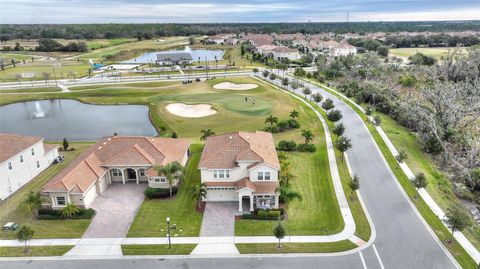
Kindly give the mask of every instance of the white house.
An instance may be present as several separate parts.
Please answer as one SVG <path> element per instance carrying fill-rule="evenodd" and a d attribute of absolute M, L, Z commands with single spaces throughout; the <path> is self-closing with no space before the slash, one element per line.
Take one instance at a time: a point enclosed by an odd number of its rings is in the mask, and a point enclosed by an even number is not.
<path fill-rule="evenodd" d="M 209 202 L 238 201 L 239 211 L 243 211 L 243 204 L 248 205 L 249 211 L 253 211 L 256 208 L 278 208 L 279 204 L 279 193 L 276 191 L 279 185 L 278 176 L 280 170 L 280 166 L 272 135 L 271 133 L 257 131 L 255 132 L 238 132 L 209 137 L 206 142 L 200 159 L 199 168 L 201 172 L 201 182 L 207 186 L 207 195 L 205 200 Z"/>
<path fill-rule="evenodd" d="M 161 52 L 156 55 L 157 57 L 156 63 L 161 66 L 182 65 L 184 65 L 191 64 L 193 59 L 191 54 L 187 52 L 181 51 L 177 51 L 179 52 Z"/>
<path fill-rule="evenodd" d="M 30 181 L 41 172 L 52 164 L 58 156 L 58 152 L 57 145 L 48 144 L 44 144 L 44 139 L 40 137 L 23 136 L 19 135 L 0 133 L 0 201 L 4 200 L 17 190 Z"/>
<path fill-rule="evenodd" d="M 81 155 L 44 186 L 41 191 L 43 206 L 59 209 L 70 203 L 75 204 L 81 207 L 88 208 L 98 195 L 102 194 L 110 184 L 145 183 L 154 188 L 169 188 L 168 182 L 164 176 L 159 176 L 153 168 L 158 165 L 164 165 L 176 161 L 184 166 L 188 159 L 188 149 L 191 141 L 184 139 L 180 139 L 138 136 L 115 136 L 103 138 Z"/>

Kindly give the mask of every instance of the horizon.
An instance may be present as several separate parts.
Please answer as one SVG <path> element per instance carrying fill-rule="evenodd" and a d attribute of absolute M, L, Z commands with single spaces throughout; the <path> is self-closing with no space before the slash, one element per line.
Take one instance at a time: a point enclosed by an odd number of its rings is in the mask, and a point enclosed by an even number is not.
<path fill-rule="evenodd" d="M 100 2 L 91 0 L 75 0 L 65 3 L 60 0 L 20 0 L 14 1 L 0 0 L 0 24 L 73 24 L 136 23 L 180 23 L 184 24 L 199 23 L 267 23 L 346 22 L 348 17 L 348 22 L 377 22 L 438 21 L 464 21 L 479 20 L 480 8 L 480 2 L 475 0 L 462 0 L 453 2 L 445 0 L 436 1 L 432 0 L 403 0 L 392 2 L 385 0 L 373 0 L 358 2 L 351 0 L 341 0 L 334 3 L 323 1 L 302 0 L 294 3 L 284 0 L 275 1 L 271 0 L 263 0 L 259 1 L 249 0 L 239 4 L 229 0 L 215 0 L 195 1 L 178 3 L 170 0 L 164 1 L 141 0 L 133 3 L 125 0 L 105 0 Z"/>

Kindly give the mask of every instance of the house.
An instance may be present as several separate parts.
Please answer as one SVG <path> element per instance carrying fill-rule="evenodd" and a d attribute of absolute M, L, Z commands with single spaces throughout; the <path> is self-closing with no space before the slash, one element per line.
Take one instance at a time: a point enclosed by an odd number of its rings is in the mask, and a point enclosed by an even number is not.
<path fill-rule="evenodd" d="M 211 44 L 215 44 L 220 45 L 227 44 L 227 39 L 230 39 L 232 35 L 230 34 L 221 34 L 217 35 L 211 36 L 207 38 L 207 43 Z M 234 39 L 230 40 L 231 41 Z"/>
<path fill-rule="evenodd" d="M 24 185 L 30 181 L 41 172 L 52 164 L 58 156 L 58 150 L 57 145 L 48 144 L 44 144 L 44 139 L 40 137 L 24 136 L 12 134 L 0 133 L 0 201 L 5 199 Z"/>
<path fill-rule="evenodd" d="M 168 52 L 163 53 L 163 52 L 156 54 L 157 58 L 156 63 L 159 65 L 163 66 L 180 65 L 191 64 L 193 59 L 190 53 L 182 51 L 178 51 L 180 52 Z"/>
<path fill-rule="evenodd" d="M 333 56 L 346 56 L 351 54 L 355 55 L 357 52 L 357 48 L 347 43 L 339 43 L 339 44 L 330 48 L 330 55 Z"/>
<path fill-rule="evenodd" d="M 199 164 L 199 168 L 201 172 L 201 182 L 207 186 L 207 193 L 205 201 L 211 202 L 234 201 L 238 201 L 239 211 L 243 211 L 243 204 L 248 205 L 249 210 L 252 211 L 256 208 L 278 208 L 279 204 L 279 193 L 276 191 L 279 186 L 278 177 L 280 166 L 272 134 L 267 132 L 255 131 L 257 132 L 237 132 L 208 137 Z"/>
<path fill-rule="evenodd" d="M 281 46 L 271 45 L 263 45 L 256 48 L 258 52 L 264 55 L 271 56 L 275 58 L 276 59 L 288 58 L 290 60 L 297 60 L 301 58 L 301 56 L 298 50 L 285 47 Z"/>
<path fill-rule="evenodd" d="M 274 40 L 274 39 L 271 35 L 265 34 L 256 34 L 248 33 L 247 35 L 242 38 L 242 40 L 247 41 L 252 45 L 257 46 L 268 45 L 272 45 Z"/>
<path fill-rule="evenodd" d="M 165 177 L 159 176 L 153 168 L 158 165 L 164 165 L 176 161 L 185 166 L 188 156 L 189 140 L 168 138 L 136 136 L 113 136 L 103 138 L 81 155 L 47 183 L 41 190 L 41 194 L 44 201 L 43 206 L 55 209 L 60 209 L 68 203 L 76 204 L 81 207 L 88 208 L 94 200 L 106 190 L 110 184 L 145 183 L 154 188 L 169 188 L 168 182 Z"/>

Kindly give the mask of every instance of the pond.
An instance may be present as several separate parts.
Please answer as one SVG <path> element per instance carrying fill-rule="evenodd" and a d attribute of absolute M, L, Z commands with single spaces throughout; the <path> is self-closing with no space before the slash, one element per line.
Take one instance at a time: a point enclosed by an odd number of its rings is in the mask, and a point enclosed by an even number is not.
<path fill-rule="evenodd" d="M 123 62 L 124 63 L 154 63 L 157 59 L 156 55 L 160 53 L 160 54 L 164 53 L 181 52 L 186 52 L 190 53 L 194 62 L 200 58 L 200 61 L 205 61 L 205 59 L 208 61 L 221 60 L 223 59 L 224 51 L 222 50 L 218 50 L 196 49 L 191 49 L 187 46 L 184 50 L 171 50 L 155 52 L 151 52 L 145 53 L 137 57 Z"/>
<path fill-rule="evenodd" d="M 61 99 L 52 99 L 50 100 L 34 101 L 11 104 L 0 107 L 0 132 L 44 137 L 45 139 L 54 141 L 61 140 L 65 137 L 70 140 L 83 141 L 89 141 L 96 140 L 102 137 L 110 136 L 117 132 L 120 135 L 155 136 L 157 133 L 149 118 L 149 107 L 141 105 L 98 105 L 86 104 L 75 100 Z"/>

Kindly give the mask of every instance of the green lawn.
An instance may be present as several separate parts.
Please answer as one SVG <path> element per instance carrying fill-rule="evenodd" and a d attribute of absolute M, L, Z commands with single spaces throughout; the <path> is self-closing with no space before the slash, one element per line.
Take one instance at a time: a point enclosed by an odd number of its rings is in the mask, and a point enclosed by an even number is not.
<path fill-rule="evenodd" d="M 0 72 L 0 81 L 4 82 L 11 81 L 16 81 L 16 75 L 26 73 L 33 73 L 35 78 L 29 78 L 21 79 L 21 83 L 27 83 L 33 80 L 44 80 L 43 73 L 48 73 L 50 76 L 50 80 L 54 80 L 55 76 L 58 79 L 64 79 L 68 78 L 70 72 L 77 73 L 76 77 L 79 78 L 87 75 L 90 65 L 80 62 L 79 64 L 75 61 L 62 62 L 61 67 L 56 67 L 54 76 L 54 72 L 51 61 L 36 61 L 34 62 L 29 62 L 26 64 L 17 65 L 15 68 L 7 68 Z"/>
<path fill-rule="evenodd" d="M 178 236 L 198 236 L 202 220 L 203 215 L 195 211 L 195 202 L 191 197 L 191 188 L 200 183 L 200 172 L 198 169 L 198 164 L 203 146 L 200 144 L 193 144 L 190 149 L 191 154 L 187 164 L 184 179 L 176 196 L 171 199 L 146 199 L 142 204 L 129 230 L 127 237 L 166 237 L 165 221 L 166 217 L 171 217 L 171 224 L 177 224 L 177 229 L 171 233 Z"/>
<path fill-rule="evenodd" d="M 47 92 L 57 92 L 61 91 L 61 89 L 56 87 L 46 87 L 44 88 L 25 89 L 9 90 L 1 90 L 1 93 L 30 93 Z M 26 83 L 21 83 L 24 84 Z"/>
<path fill-rule="evenodd" d="M 425 220 L 429 225 L 443 244 L 455 258 L 460 265 L 464 268 L 470 268 L 475 269 L 477 266 L 474 261 L 457 241 L 453 238 L 447 229 L 419 195 L 414 187 L 408 178 L 399 167 L 397 161 L 384 142 L 376 130 L 373 125 L 369 124 L 366 115 L 346 99 L 342 97 L 336 92 L 328 89 L 322 85 L 324 89 L 332 93 L 351 107 L 361 118 L 366 124 L 375 141 L 380 149 L 391 169 L 407 194 Z M 318 83 L 311 81 L 315 84 L 319 84 Z"/>
<path fill-rule="evenodd" d="M 29 225 L 35 231 L 34 238 L 76 238 L 81 237 L 83 233 L 89 225 L 91 220 L 35 220 L 33 214 L 25 212 L 21 208 L 21 203 L 30 191 L 38 191 L 53 177 L 84 151 L 91 146 L 91 143 L 86 143 L 70 142 L 70 146 L 76 148 L 76 151 L 69 151 L 59 153 L 65 156 L 65 161 L 59 164 L 49 167 L 10 197 L 0 204 L 0 223 L 3 224 L 12 221 L 22 225 Z M 15 232 L 6 232 L 2 231 L 0 234 L 0 239 L 15 239 Z"/>
<path fill-rule="evenodd" d="M 121 245 L 122 249 L 123 255 L 186 255 L 190 254 L 193 250 L 197 244 L 172 244 L 170 249 L 167 245 Z"/>
<path fill-rule="evenodd" d="M 264 244 L 260 243 L 250 244 L 248 243 L 236 244 L 237 248 L 241 254 L 258 254 L 281 253 L 328 253 L 339 252 L 348 250 L 353 249 L 357 247 L 354 243 L 348 240 L 344 240 L 339 242 L 319 243 L 282 243 L 282 248 L 280 249 L 277 248 L 278 244 L 270 243 L 266 243 Z"/>
<path fill-rule="evenodd" d="M 460 51 L 465 52 L 467 48 L 465 47 L 446 47 L 430 48 L 426 47 L 428 48 L 396 48 L 390 49 L 389 53 L 392 55 L 404 57 L 408 57 L 413 55 L 417 53 L 417 52 L 440 59 L 442 57 L 447 55 L 449 51 L 451 51 L 455 49 L 459 49 Z"/>
<path fill-rule="evenodd" d="M 115 38 L 113 39 L 99 39 L 87 40 L 85 41 L 89 50 L 94 50 L 107 47 L 114 46 L 130 42 L 134 42 L 138 39 L 128 38 Z"/>
<path fill-rule="evenodd" d="M 29 246 L 28 249 L 29 250 L 26 254 L 24 251 L 26 249 L 23 247 L 0 247 L 0 257 L 23 257 L 46 256 L 61 256 L 70 250 L 74 246 L 55 245 L 57 246 Z"/>

